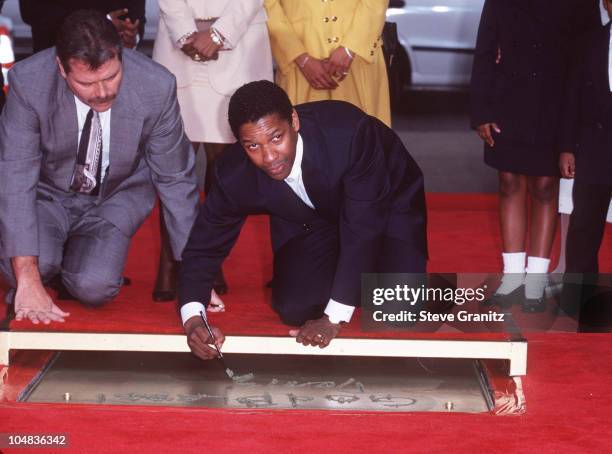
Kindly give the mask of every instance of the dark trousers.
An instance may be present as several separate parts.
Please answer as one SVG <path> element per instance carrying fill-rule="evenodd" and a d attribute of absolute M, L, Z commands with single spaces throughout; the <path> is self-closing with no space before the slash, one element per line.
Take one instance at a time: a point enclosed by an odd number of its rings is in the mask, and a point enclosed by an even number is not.
<path fill-rule="evenodd" d="M 33 25 L 31 27 L 33 54 L 43 50 L 54 46 L 56 42 L 56 38 L 59 28 L 60 23 L 55 24 Z"/>
<path fill-rule="evenodd" d="M 285 324 L 299 326 L 308 320 L 320 318 L 330 298 L 339 252 L 339 243 L 338 230 L 335 225 L 310 231 L 292 239 L 282 246 L 274 255 L 274 273 L 272 295 L 272 306 Z M 380 273 L 424 273 L 426 268 L 426 255 L 411 244 L 400 240 L 385 237 L 382 244 L 376 271 Z M 337 301 L 343 305 L 351 302 Z"/>
<path fill-rule="evenodd" d="M 607 211 L 612 193 L 612 185 L 590 184 L 578 180 L 574 182 L 573 197 L 574 208 L 570 218 L 570 223 L 567 238 L 567 273 L 598 273 L 598 255 L 605 228 Z"/>

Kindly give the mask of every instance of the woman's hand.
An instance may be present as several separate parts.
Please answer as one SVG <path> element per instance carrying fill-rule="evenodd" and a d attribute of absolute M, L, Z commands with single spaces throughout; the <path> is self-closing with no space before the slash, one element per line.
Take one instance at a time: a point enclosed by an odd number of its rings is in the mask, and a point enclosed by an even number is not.
<path fill-rule="evenodd" d="M 328 72 L 324 63 L 320 60 L 303 53 L 295 60 L 302 73 L 309 83 L 312 88 L 321 90 L 330 89 L 335 89 L 338 85 Z"/>
<path fill-rule="evenodd" d="M 349 55 L 345 47 L 339 47 L 331 53 L 329 58 L 326 61 L 326 63 L 328 74 L 333 77 L 341 81 L 348 75 L 350 68 L 353 59 Z"/>

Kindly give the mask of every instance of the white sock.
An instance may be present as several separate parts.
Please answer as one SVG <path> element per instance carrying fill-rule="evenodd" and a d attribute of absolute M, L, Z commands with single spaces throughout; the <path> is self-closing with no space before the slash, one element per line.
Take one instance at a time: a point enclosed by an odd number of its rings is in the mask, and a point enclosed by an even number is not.
<path fill-rule="evenodd" d="M 507 295 L 523 284 L 525 272 L 525 266 L 526 252 L 519 252 L 517 253 L 502 253 L 503 265 L 504 265 L 502 278 L 500 287 L 496 290 L 495 294 Z"/>
<path fill-rule="evenodd" d="M 529 256 L 527 260 L 527 267 L 526 271 L 527 275 L 525 281 L 525 297 L 529 299 L 538 299 L 543 297 L 545 288 L 548 282 L 548 271 L 550 263 L 550 259 L 546 258 Z"/>

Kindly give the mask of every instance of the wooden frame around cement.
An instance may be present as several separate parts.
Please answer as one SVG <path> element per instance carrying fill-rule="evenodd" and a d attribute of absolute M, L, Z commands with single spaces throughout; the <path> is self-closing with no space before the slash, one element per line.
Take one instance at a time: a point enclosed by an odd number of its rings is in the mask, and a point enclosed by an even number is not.
<path fill-rule="evenodd" d="M 325 349 L 302 346 L 290 337 L 247 336 L 227 336 L 223 348 L 223 353 L 319 355 L 397 357 L 459 358 L 509 360 L 509 376 L 526 375 L 527 363 L 527 341 L 523 339 L 513 340 L 436 340 L 337 338 Z M 138 334 L 102 333 L 46 332 L 0 331 L 0 365 L 9 365 L 9 350 L 51 350 L 185 352 L 189 351 L 185 336 L 177 334 Z"/>

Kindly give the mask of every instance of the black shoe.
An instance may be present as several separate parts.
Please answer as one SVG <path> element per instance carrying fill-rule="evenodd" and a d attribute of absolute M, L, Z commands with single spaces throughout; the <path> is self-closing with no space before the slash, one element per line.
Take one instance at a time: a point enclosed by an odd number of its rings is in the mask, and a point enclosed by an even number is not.
<path fill-rule="evenodd" d="M 524 299 L 524 285 L 521 285 L 508 294 L 501 294 L 495 293 L 490 297 L 482 302 L 482 306 L 489 307 L 497 306 L 504 309 L 508 309 L 513 305 L 523 301 Z"/>
<path fill-rule="evenodd" d="M 544 312 L 546 308 L 545 302 L 543 297 L 539 297 L 541 298 L 536 298 L 532 299 L 528 298 L 524 298 L 522 305 L 522 312 L 531 313 L 535 313 Z"/>
<path fill-rule="evenodd" d="M 153 301 L 158 302 L 167 302 L 176 300 L 176 290 L 157 290 L 157 289 L 152 292 L 152 295 Z"/>
<path fill-rule="evenodd" d="M 11 288 L 9 289 L 8 289 L 4 299 L 6 305 L 12 305 L 15 303 L 14 302 L 16 291 L 16 290 Z"/>
<path fill-rule="evenodd" d="M 213 283 L 213 288 L 218 295 L 223 295 L 227 293 L 229 289 L 225 279 L 224 274 L 222 270 L 220 270 Z"/>

